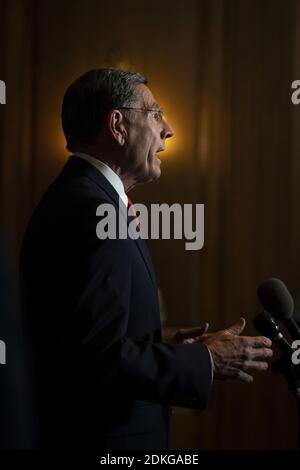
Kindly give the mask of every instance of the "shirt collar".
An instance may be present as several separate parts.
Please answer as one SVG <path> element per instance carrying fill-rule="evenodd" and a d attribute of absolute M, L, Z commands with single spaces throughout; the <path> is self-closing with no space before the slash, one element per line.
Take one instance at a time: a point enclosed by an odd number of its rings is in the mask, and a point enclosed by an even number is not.
<path fill-rule="evenodd" d="M 122 181 L 118 175 L 105 163 L 87 154 L 80 152 L 75 152 L 74 155 L 85 160 L 95 167 L 99 171 L 102 173 L 102 174 L 109 182 L 114 188 L 126 206 L 128 206 L 128 198 L 125 192 L 124 186 Z"/>

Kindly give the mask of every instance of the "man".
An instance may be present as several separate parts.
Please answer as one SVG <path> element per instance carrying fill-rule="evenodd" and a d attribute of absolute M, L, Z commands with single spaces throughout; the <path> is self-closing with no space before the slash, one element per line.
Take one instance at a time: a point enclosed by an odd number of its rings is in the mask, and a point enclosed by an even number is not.
<path fill-rule="evenodd" d="M 177 332 L 171 344 L 162 343 L 158 298 L 153 268 L 143 239 L 98 239 L 96 235 L 96 208 L 102 204 L 113 204 L 118 212 L 120 204 L 128 205 L 127 192 L 137 184 L 156 180 L 161 172 L 158 153 L 164 149 L 166 139 L 173 135 L 142 75 L 113 69 L 101 69 L 87 72 L 67 88 L 62 107 L 62 123 L 68 149 L 73 153 L 58 177 L 48 189 L 35 211 L 24 238 L 21 261 L 21 274 L 24 312 L 32 333 L 32 342 L 36 360 L 37 392 L 41 431 L 41 445 L 52 446 L 66 445 L 107 449 L 167 449 L 169 440 L 169 405 L 199 408 L 206 407 L 213 378 L 237 377 L 247 382 L 252 381 L 251 371 L 267 369 L 267 359 L 272 355 L 270 339 L 262 337 L 250 338 L 239 336 L 246 323 L 242 318 L 231 328 L 212 335 L 205 334 L 208 327 Z"/>

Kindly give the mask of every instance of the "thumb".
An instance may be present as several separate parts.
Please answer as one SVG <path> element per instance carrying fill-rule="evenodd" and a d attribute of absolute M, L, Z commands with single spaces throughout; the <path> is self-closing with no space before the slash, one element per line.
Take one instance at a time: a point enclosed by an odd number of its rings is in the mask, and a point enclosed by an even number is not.
<path fill-rule="evenodd" d="M 207 332 L 209 327 L 209 323 L 207 322 L 206 321 L 203 327 L 203 333 L 202 331 L 201 335 L 205 335 Z"/>
<path fill-rule="evenodd" d="M 240 335 L 243 331 L 246 325 L 246 321 L 242 316 L 235 324 L 230 327 L 226 329 L 226 333 L 227 332 L 234 335 Z"/>

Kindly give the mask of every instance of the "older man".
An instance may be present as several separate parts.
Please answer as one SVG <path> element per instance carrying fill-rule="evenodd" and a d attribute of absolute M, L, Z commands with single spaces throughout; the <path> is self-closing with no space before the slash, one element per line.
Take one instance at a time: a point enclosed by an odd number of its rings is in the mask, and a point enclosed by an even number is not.
<path fill-rule="evenodd" d="M 263 337 L 239 337 L 245 325 L 243 318 L 229 329 L 210 335 L 200 328 L 178 332 L 170 345 L 162 342 L 157 288 L 149 253 L 142 239 L 98 239 L 96 233 L 96 211 L 100 204 L 112 204 L 118 212 L 120 205 L 128 206 L 127 192 L 137 184 L 156 180 L 162 171 L 157 153 L 164 149 L 166 139 L 172 137 L 173 133 L 142 75 L 114 69 L 101 69 L 87 72 L 67 88 L 62 107 L 62 122 L 68 149 L 73 153 L 60 174 L 46 192 L 34 213 L 24 238 L 21 261 L 21 274 L 24 311 L 31 331 L 37 381 L 36 385 L 42 446 L 76 445 L 106 449 L 167 449 L 169 444 L 169 405 L 199 408 L 206 407 L 213 378 L 237 377 L 247 382 L 252 381 L 251 371 L 267 369 L 267 360 L 272 354 L 270 341 Z"/>

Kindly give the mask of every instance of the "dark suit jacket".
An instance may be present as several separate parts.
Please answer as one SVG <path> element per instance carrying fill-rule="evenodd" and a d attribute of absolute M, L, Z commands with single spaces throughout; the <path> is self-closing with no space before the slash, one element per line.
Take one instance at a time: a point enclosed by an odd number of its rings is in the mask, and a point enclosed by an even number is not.
<path fill-rule="evenodd" d="M 23 312 L 31 334 L 36 371 L 36 388 L 41 441 L 39 445 L 55 446 L 66 445 L 111 449 L 163 449 L 168 447 L 169 417 L 169 405 L 202 408 L 207 404 L 211 379 L 211 364 L 207 348 L 203 344 L 185 345 L 170 345 L 162 343 L 159 306 L 155 278 L 149 254 L 143 240 L 99 240 L 96 235 L 96 226 L 99 221 L 95 209 L 102 203 L 112 203 L 118 208 L 118 195 L 112 186 L 98 170 L 82 159 L 72 156 L 54 182 L 48 189 L 35 211 L 24 237 L 21 258 L 21 279 Z"/>

